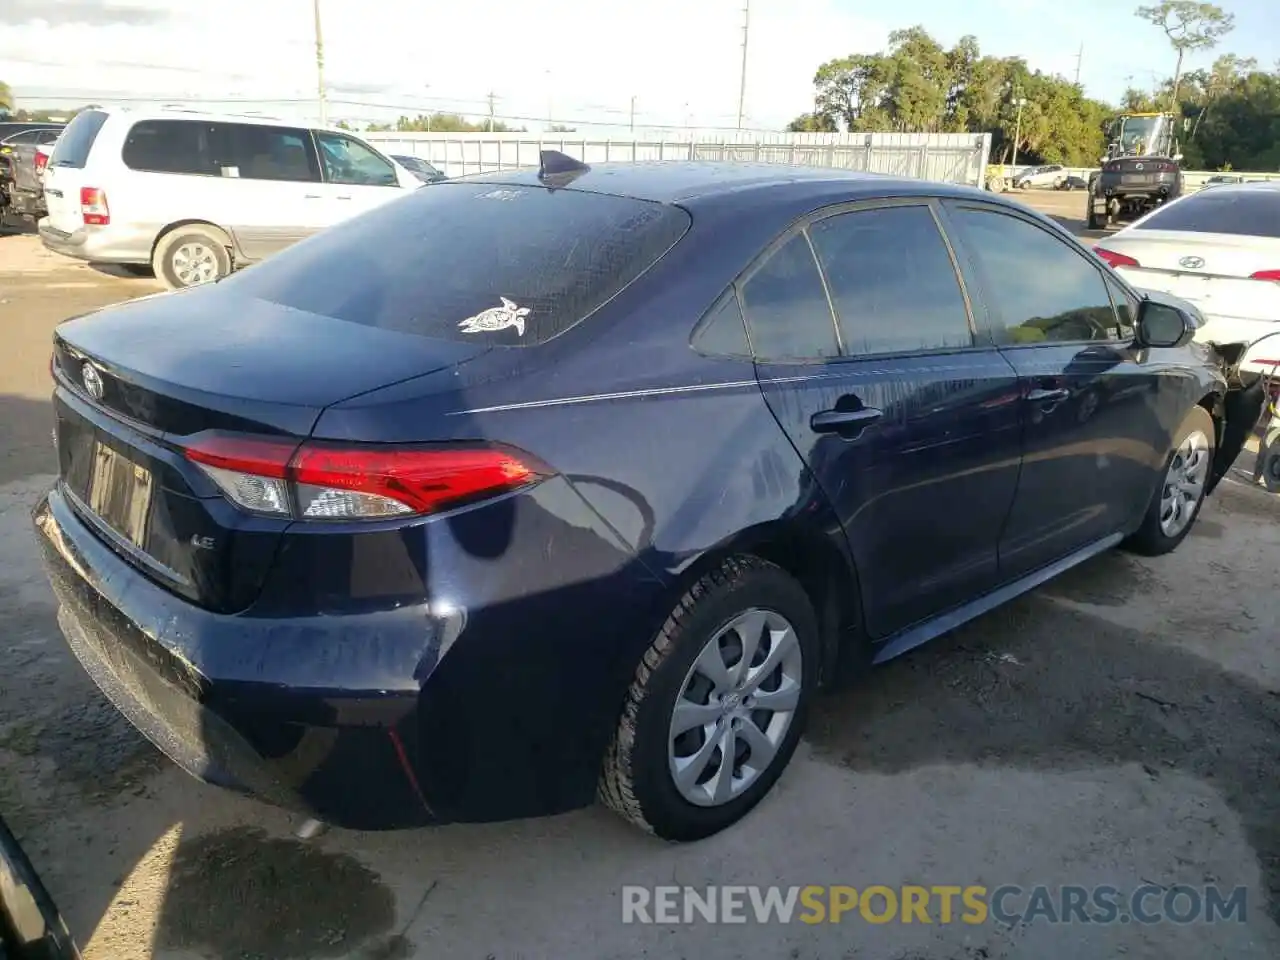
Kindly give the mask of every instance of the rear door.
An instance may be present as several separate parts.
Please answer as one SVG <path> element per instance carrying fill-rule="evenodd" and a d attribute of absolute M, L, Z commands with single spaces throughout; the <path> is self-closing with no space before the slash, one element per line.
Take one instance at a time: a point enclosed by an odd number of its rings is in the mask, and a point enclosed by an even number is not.
<path fill-rule="evenodd" d="M 1170 293 L 1195 303 L 1205 314 L 1209 322 L 1196 337 L 1202 340 L 1250 342 L 1280 327 L 1280 186 L 1229 185 L 1202 191 L 1161 208 L 1129 228 L 1099 242 L 1100 251 L 1134 286 Z"/>
<path fill-rule="evenodd" d="M 83 227 L 80 200 L 80 189 L 84 186 L 102 186 L 102 184 L 89 184 L 86 179 L 86 170 L 93 147 L 108 118 L 108 113 L 97 110 L 83 110 L 68 124 L 57 141 L 44 176 L 43 186 L 47 210 L 47 223 L 56 230 L 69 234 Z"/>
<path fill-rule="evenodd" d="M 235 217 L 226 224 L 235 237 L 240 252 L 249 260 L 261 260 L 322 229 L 328 224 L 318 158 L 308 129 L 241 123 L 219 124 L 224 136 L 219 143 L 220 167 L 233 181 Z"/>
<path fill-rule="evenodd" d="M 405 190 L 396 167 L 393 163 L 356 138 L 329 131 L 314 131 L 324 179 L 320 192 L 325 199 L 327 223 L 337 223 L 404 195 Z M 405 177 L 413 177 L 405 170 Z"/>
<path fill-rule="evenodd" d="M 1023 413 L 1023 460 L 1017 493 L 1000 545 L 1001 575 L 1007 580 L 1026 574 L 1121 529 L 1148 503 L 1176 421 L 1189 402 L 1190 376 L 1165 356 L 1174 352 L 1134 349 L 1133 305 L 1123 298 L 1118 311 L 1112 300 L 1129 296 L 1106 273 L 1093 256 L 1050 229 L 1003 206 L 948 202 L 947 211 L 989 312 L 980 321 L 982 338 L 998 347 L 1018 373 Z"/>
<path fill-rule="evenodd" d="M 840 516 L 858 567 L 865 622 L 873 638 L 881 640 L 919 620 L 974 597 L 996 583 L 998 535 L 1013 500 L 1020 455 L 1016 374 L 995 348 L 975 345 L 967 295 L 929 201 L 912 201 L 840 208 L 786 234 L 738 286 L 765 399 Z"/>

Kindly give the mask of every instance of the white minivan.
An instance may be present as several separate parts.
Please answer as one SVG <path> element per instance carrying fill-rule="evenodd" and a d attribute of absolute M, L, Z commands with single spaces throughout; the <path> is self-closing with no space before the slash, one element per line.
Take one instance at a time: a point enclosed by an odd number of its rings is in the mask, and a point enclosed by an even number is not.
<path fill-rule="evenodd" d="M 349 132 L 292 125 L 273 119 L 164 110 L 141 111 L 110 107 L 85 109 L 64 130 L 49 161 L 43 186 L 48 214 L 37 226 L 44 246 L 58 253 L 89 261 L 151 268 L 169 287 L 178 288 L 218 279 L 240 266 L 262 260 L 291 243 L 422 186 L 421 180 Z"/>

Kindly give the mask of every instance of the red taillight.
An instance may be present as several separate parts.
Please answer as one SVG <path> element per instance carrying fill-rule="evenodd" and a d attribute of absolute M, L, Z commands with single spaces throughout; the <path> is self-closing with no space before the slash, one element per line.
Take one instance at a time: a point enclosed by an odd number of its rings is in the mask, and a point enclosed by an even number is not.
<path fill-rule="evenodd" d="M 80 187 L 80 203 L 83 221 L 87 225 L 107 225 L 110 221 L 110 215 L 105 192 L 99 188 L 91 187 Z"/>
<path fill-rule="evenodd" d="M 1107 249 L 1096 245 L 1093 249 L 1096 254 L 1113 268 L 1126 267 L 1139 267 L 1140 265 L 1136 259 Z"/>
<path fill-rule="evenodd" d="M 183 450 L 234 503 L 251 512 L 310 519 L 370 519 L 427 514 L 512 490 L 541 479 L 546 473 L 533 467 L 513 451 L 493 446 L 414 448 L 291 442 L 215 434 L 197 439 Z"/>
<path fill-rule="evenodd" d="M 1250 275 L 1250 279 L 1280 282 L 1280 269 L 1258 271 Z"/>
<path fill-rule="evenodd" d="M 37 152 L 35 156 L 35 170 L 38 176 L 43 174 L 48 163 L 49 158 L 48 155 L 42 152 Z"/>

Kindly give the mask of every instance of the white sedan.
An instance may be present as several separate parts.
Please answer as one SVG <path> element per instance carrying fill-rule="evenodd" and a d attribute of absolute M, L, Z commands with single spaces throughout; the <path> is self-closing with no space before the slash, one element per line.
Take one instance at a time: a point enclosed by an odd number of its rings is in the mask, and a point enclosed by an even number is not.
<path fill-rule="evenodd" d="M 1247 355 L 1246 369 L 1271 371 L 1280 360 L 1280 183 L 1257 182 L 1221 185 L 1182 197 L 1158 208 L 1114 234 L 1099 240 L 1094 251 L 1137 287 L 1172 294 L 1193 302 L 1207 319 L 1196 335 L 1198 341 L 1255 343 L 1268 337 Z"/>

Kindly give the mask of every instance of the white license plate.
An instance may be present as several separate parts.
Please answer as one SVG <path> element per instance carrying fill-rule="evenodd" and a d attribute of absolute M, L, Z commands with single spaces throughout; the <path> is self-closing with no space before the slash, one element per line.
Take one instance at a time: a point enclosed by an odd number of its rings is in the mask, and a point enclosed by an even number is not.
<path fill-rule="evenodd" d="M 87 500 L 89 509 L 133 546 L 143 547 L 147 536 L 151 507 L 153 480 L 151 472 L 144 467 L 134 463 L 107 445 L 95 443 Z"/>

